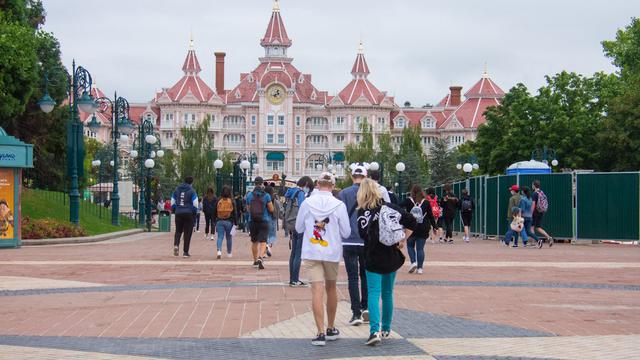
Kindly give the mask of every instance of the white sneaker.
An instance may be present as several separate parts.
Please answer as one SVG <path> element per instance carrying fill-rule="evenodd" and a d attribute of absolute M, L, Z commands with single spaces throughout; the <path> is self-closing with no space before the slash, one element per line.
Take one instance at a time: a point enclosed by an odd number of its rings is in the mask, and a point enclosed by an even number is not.
<path fill-rule="evenodd" d="M 230 258 L 232 258 L 232 253 L 227 253 L 227 257 Z"/>
<path fill-rule="evenodd" d="M 469 237 L 464 237 L 464 241 L 468 243 L 470 242 L 470 241 Z"/>
<path fill-rule="evenodd" d="M 418 268 L 417 270 L 417 274 L 423 274 L 423 269 L 422 268 Z"/>
<path fill-rule="evenodd" d="M 219 249 L 217 252 L 217 259 L 220 259 L 222 254 L 222 253 Z"/>
<path fill-rule="evenodd" d="M 411 273 L 414 273 L 417 267 L 417 264 L 416 263 L 412 263 L 410 266 L 409 271 L 407 272 Z"/>

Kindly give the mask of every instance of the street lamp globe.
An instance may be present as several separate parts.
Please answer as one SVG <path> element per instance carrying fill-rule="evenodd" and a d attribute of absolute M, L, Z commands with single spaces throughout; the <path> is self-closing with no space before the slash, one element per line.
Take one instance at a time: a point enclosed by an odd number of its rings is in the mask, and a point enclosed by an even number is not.
<path fill-rule="evenodd" d="M 123 134 L 120 135 L 120 141 L 124 142 L 128 141 L 129 138 L 128 135 L 123 133 Z"/>
<path fill-rule="evenodd" d="M 113 167 L 115 164 L 115 163 L 112 159 L 109 164 L 111 164 L 109 165 Z"/>
<path fill-rule="evenodd" d="M 155 144 L 157 142 L 157 138 L 153 135 L 150 134 L 145 136 L 145 142 L 149 144 Z"/>
<path fill-rule="evenodd" d="M 136 150 L 131 150 L 130 155 L 130 157 L 134 159 L 137 158 L 138 154 L 138 151 Z"/>
<path fill-rule="evenodd" d="M 163 158 L 164 154 L 164 151 L 160 149 L 160 150 L 157 151 L 156 154 L 158 157 L 159 158 Z"/>
<path fill-rule="evenodd" d="M 398 162 L 396 165 L 396 171 L 400 172 L 404 172 L 406 168 L 405 164 L 402 162 Z"/>
<path fill-rule="evenodd" d="M 463 171 L 467 173 L 471 173 L 473 170 L 473 165 L 469 163 L 465 163 L 463 166 Z"/>
<path fill-rule="evenodd" d="M 370 163 L 369 169 L 373 171 L 378 171 L 380 167 L 379 163 L 377 162 L 374 162 Z"/>
<path fill-rule="evenodd" d="M 92 113 L 94 110 L 94 104 L 95 104 L 93 100 L 87 91 L 84 91 L 80 98 L 77 101 L 78 106 L 80 110 L 86 113 Z"/>
<path fill-rule="evenodd" d="M 218 159 L 214 161 L 214 165 L 213 163 L 215 169 L 217 170 L 221 169 L 224 165 L 223 161 L 219 159 Z"/>
<path fill-rule="evenodd" d="M 95 167 L 99 167 L 101 164 L 101 160 L 95 160 L 93 161 L 92 162 L 92 166 Z"/>
<path fill-rule="evenodd" d="M 153 158 L 157 157 L 156 156 L 156 152 L 155 151 L 151 151 L 150 153 L 150 157 Z"/>
<path fill-rule="evenodd" d="M 52 99 L 48 93 L 46 91 L 44 95 L 37 103 L 42 111 L 45 113 L 50 113 L 54 108 L 56 104 L 55 100 Z"/>
<path fill-rule="evenodd" d="M 251 166 L 250 162 L 247 160 L 242 160 L 240 163 L 240 168 L 243 170 L 248 170 Z"/>
<path fill-rule="evenodd" d="M 476 170 L 480 169 L 479 168 L 479 164 L 475 163 L 473 165 L 473 169 Z"/>
<path fill-rule="evenodd" d="M 146 159 L 144 165 L 147 169 L 150 169 L 154 167 L 155 165 L 155 163 L 153 159 Z"/>
<path fill-rule="evenodd" d="M 553 167 L 554 166 L 555 167 L 556 165 L 557 167 L 559 163 L 557 159 L 553 159 L 551 163 Z"/>
<path fill-rule="evenodd" d="M 458 163 L 456 166 L 457 169 L 460 170 L 462 169 L 462 164 Z"/>

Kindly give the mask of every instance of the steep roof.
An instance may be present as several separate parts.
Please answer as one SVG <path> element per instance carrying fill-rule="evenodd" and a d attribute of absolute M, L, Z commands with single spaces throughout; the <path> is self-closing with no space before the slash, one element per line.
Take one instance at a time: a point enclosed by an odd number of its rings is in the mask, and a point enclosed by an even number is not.
<path fill-rule="evenodd" d="M 342 91 L 340 91 L 338 95 L 341 101 L 346 105 L 351 105 L 360 100 L 364 100 L 373 105 L 380 105 L 387 96 L 386 93 L 379 90 L 367 79 L 370 71 L 365 58 L 362 43 L 360 42 L 357 55 L 351 72 L 353 78 Z"/>
<path fill-rule="evenodd" d="M 356 59 L 352 68 L 351 74 L 355 76 L 356 76 L 360 75 L 365 76 L 371 73 L 370 72 L 365 58 L 363 52 L 363 45 L 361 41 L 360 43 Z"/>
<path fill-rule="evenodd" d="M 289 38 L 286 31 L 280 12 L 279 1 L 275 0 L 271 18 L 264 36 L 262 39 L 260 45 L 265 46 L 274 45 L 291 46 L 292 42 Z"/>
<path fill-rule="evenodd" d="M 504 91 L 496 84 L 491 80 L 486 72 L 484 72 L 482 78 L 464 94 L 466 98 L 500 98 L 505 95 Z"/>
<path fill-rule="evenodd" d="M 206 102 L 210 100 L 214 94 L 213 90 L 201 79 L 199 75 L 201 68 L 194 49 L 193 48 L 193 41 L 191 41 L 190 47 L 187 53 L 182 69 L 184 73 L 183 77 L 175 84 L 171 88 L 166 91 L 171 101 L 178 102 L 185 100 L 191 100 L 195 102 Z M 156 97 L 157 100 L 162 93 L 159 93 Z M 191 99 L 184 99 L 188 97 Z"/>

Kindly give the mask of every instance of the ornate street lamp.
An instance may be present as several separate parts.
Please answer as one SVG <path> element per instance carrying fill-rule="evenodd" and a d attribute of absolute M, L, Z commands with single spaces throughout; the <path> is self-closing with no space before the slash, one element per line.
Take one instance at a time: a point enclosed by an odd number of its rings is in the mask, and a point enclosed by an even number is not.
<path fill-rule="evenodd" d="M 216 192 L 218 197 L 220 196 L 221 192 L 222 183 L 222 178 L 221 169 L 223 168 L 224 164 L 222 160 L 218 159 L 216 159 L 213 164 L 216 171 Z"/>
<path fill-rule="evenodd" d="M 67 137 L 67 159 L 69 165 L 67 169 L 68 175 L 71 180 L 69 195 L 70 207 L 70 222 L 76 225 L 79 224 L 79 208 L 80 204 L 79 181 L 79 177 L 83 176 L 83 165 L 84 159 L 83 140 L 83 126 L 79 118 L 79 110 L 88 113 L 93 112 L 95 104 L 90 94 L 92 83 L 92 78 L 89 72 L 81 66 L 76 67 L 75 60 L 72 63 L 72 72 L 68 79 L 69 92 L 69 96 L 72 101 L 70 109 L 70 119 L 69 124 L 70 130 Z M 50 96 L 48 92 L 49 81 L 47 72 L 45 72 L 44 80 L 45 84 L 45 91 L 43 96 L 38 102 L 40 109 L 46 113 L 50 113 L 55 107 L 56 103 Z"/>
<path fill-rule="evenodd" d="M 99 192 L 101 196 L 102 194 L 102 172 L 103 168 L 102 161 L 98 159 L 92 161 L 92 167 L 97 167 L 99 172 L 98 176 Z M 99 207 L 99 218 L 102 219 L 102 204 L 100 204 Z"/>
<path fill-rule="evenodd" d="M 402 162 L 398 162 L 395 167 L 397 172 L 397 181 L 395 185 L 396 185 L 396 192 L 398 196 L 402 196 L 401 190 L 402 180 L 401 175 L 406 169 L 406 165 Z"/>
<path fill-rule="evenodd" d="M 551 164 L 553 167 L 558 166 L 559 163 L 557 159 L 557 155 L 555 150 L 551 148 L 545 146 L 541 149 L 536 149 L 532 152 L 531 156 L 531 160 L 540 161 L 548 165 L 549 163 L 549 159 L 551 159 Z"/>
<path fill-rule="evenodd" d="M 123 140 L 134 131 L 134 125 L 129 119 L 129 103 L 125 98 L 117 96 L 117 92 L 114 95 L 115 102 L 106 97 L 97 98 L 94 104 L 95 110 L 101 113 L 106 113 L 110 110 L 110 115 L 112 128 L 111 135 L 113 143 L 113 165 L 114 169 L 113 174 L 113 188 L 111 197 L 112 205 L 112 225 L 116 226 L 120 226 L 119 209 L 118 172 L 118 158 L 119 160 L 118 146 L 119 140 Z"/>
<path fill-rule="evenodd" d="M 146 159 L 144 163 L 146 170 L 146 176 L 147 186 L 146 191 L 144 196 L 148 205 L 146 211 L 147 209 L 146 225 L 147 223 L 147 231 L 151 233 L 151 215 L 150 210 L 151 206 L 150 189 L 150 183 L 151 169 L 155 167 L 155 163 L 153 159 Z"/>

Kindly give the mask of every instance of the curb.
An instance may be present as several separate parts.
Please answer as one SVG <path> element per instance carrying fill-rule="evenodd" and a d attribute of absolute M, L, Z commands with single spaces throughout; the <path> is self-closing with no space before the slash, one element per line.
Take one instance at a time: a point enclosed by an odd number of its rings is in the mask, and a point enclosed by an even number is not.
<path fill-rule="evenodd" d="M 21 246 L 33 246 L 48 245 L 71 244 L 88 243 L 99 242 L 113 239 L 131 235 L 144 232 L 144 229 L 132 229 L 121 231 L 103 234 L 85 237 L 64 238 L 52 239 L 29 239 L 21 241 Z"/>

